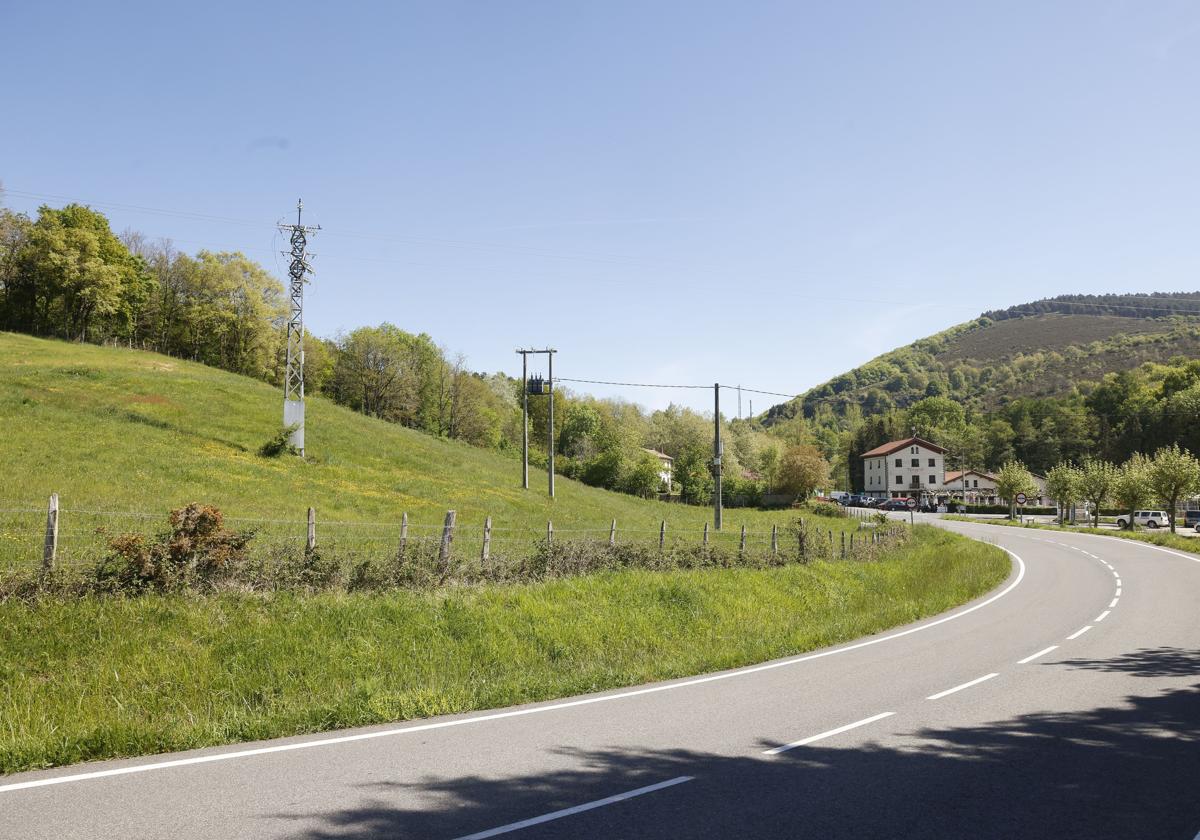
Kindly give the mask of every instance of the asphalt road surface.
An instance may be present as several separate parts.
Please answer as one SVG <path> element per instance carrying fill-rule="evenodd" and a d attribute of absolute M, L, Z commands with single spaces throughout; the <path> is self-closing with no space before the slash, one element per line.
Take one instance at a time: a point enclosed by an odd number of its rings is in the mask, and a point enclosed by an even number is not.
<path fill-rule="evenodd" d="M 1013 574 L 999 589 L 951 613 L 834 648 L 718 674 L 491 712 L 0 777 L 0 838 L 458 838 L 907 837 L 1197 838 L 1200 831 L 1200 562 L 1183 554 L 1111 538 L 953 522 L 944 526 L 1000 545 L 1013 553 Z"/>

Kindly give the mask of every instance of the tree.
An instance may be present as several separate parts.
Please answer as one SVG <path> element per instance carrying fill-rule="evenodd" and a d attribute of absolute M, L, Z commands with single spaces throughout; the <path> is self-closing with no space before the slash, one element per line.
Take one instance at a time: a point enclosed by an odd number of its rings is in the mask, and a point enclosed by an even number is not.
<path fill-rule="evenodd" d="M 1017 494 L 1036 495 L 1038 491 L 1038 487 L 1031 474 L 1020 461 L 1011 460 L 1005 463 L 996 474 L 997 494 L 1009 503 L 1011 519 L 1013 514 Z"/>
<path fill-rule="evenodd" d="M 1179 500 L 1200 490 L 1200 462 L 1189 452 L 1180 448 L 1176 443 L 1171 446 L 1160 448 L 1155 454 L 1148 471 L 1150 488 L 1157 499 L 1168 508 L 1171 532 L 1176 533 L 1176 510 Z"/>
<path fill-rule="evenodd" d="M 1079 469 L 1080 480 L 1079 491 L 1083 499 L 1088 502 L 1092 509 L 1093 515 L 1093 527 L 1098 527 L 1100 510 L 1103 503 L 1110 497 L 1116 476 L 1116 468 L 1109 462 L 1100 459 L 1086 458 Z"/>
<path fill-rule="evenodd" d="M 1065 523 L 1068 509 L 1073 509 L 1081 494 L 1081 478 L 1079 470 L 1071 464 L 1064 461 L 1051 468 L 1047 473 L 1047 488 L 1049 495 L 1059 504 L 1059 524 Z"/>
<path fill-rule="evenodd" d="M 634 461 L 623 478 L 624 491 L 645 498 L 651 498 L 658 492 L 662 484 L 661 469 L 661 463 L 658 457 L 643 451 Z"/>
<path fill-rule="evenodd" d="M 1118 468 L 1112 487 L 1111 495 L 1117 506 L 1129 512 L 1129 526 L 1132 530 L 1135 526 L 1134 512 L 1149 503 L 1155 493 L 1150 482 L 1151 461 L 1140 453 L 1136 453 Z"/>
<path fill-rule="evenodd" d="M 826 484 L 829 480 L 830 466 L 817 448 L 808 444 L 788 446 L 783 453 L 779 467 L 778 486 L 782 491 L 794 494 L 799 499 L 807 499 L 818 488 Z"/>
<path fill-rule="evenodd" d="M 965 420 L 965 413 L 961 404 L 945 396 L 930 396 L 915 403 L 907 410 L 909 425 L 915 429 L 918 436 L 932 440 L 936 437 L 940 437 L 939 432 L 943 430 L 957 430 L 963 427 Z"/>

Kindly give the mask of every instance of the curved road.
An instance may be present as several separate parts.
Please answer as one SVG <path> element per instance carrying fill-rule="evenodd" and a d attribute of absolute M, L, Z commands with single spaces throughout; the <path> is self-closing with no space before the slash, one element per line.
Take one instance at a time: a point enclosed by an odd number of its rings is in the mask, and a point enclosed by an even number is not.
<path fill-rule="evenodd" d="M 445 838 L 912 837 L 1197 838 L 1200 831 L 1200 561 L 1187 555 L 1111 538 L 945 521 L 944 527 L 1000 545 L 1014 555 L 1012 576 L 997 591 L 946 615 L 830 649 L 719 674 L 486 713 L 0 777 L 0 838 Z"/>

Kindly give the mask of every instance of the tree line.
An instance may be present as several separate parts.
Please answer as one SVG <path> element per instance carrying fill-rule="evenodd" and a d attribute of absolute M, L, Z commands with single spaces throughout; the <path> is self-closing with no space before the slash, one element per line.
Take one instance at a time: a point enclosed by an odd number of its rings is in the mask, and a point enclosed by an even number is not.
<path fill-rule="evenodd" d="M 284 373 L 287 300 L 284 284 L 261 265 L 238 252 L 183 253 L 167 241 L 152 241 L 135 230 L 114 234 L 105 215 L 91 208 L 72 203 L 62 208 L 40 207 L 35 218 L 0 207 L 0 329 L 76 341 L 125 345 L 191 360 L 280 385 Z M 521 442 L 521 382 L 504 374 L 470 371 L 465 358 L 440 346 L 426 333 L 412 333 L 386 322 L 330 337 L 304 336 L 306 392 L 325 396 L 356 411 L 429 434 L 519 456 Z M 556 389 L 555 469 L 591 485 L 644 496 L 670 491 L 688 503 L 707 504 L 713 494 L 712 416 L 677 406 L 650 412 L 628 401 L 595 398 Z M 726 444 L 723 466 L 723 494 L 728 505 L 757 504 L 770 492 L 805 497 L 830 483 L 830 456 L 837 450 L 837 434 L 813 435 L 814 425 L 800 416 L 766 428 L 756 420 L 722 419 Z M 547 400 L 530 397 L 531 465 L 545 467 L 549 445 Z M 669 488 L 660 480 L 661 464 L 657 451 L 674 458 L 674 480 Z"/>

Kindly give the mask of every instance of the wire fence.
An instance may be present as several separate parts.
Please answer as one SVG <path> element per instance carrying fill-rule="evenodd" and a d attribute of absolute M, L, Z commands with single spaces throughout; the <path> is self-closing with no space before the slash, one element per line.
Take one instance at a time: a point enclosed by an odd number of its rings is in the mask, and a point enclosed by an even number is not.
<path fill-rule="evenodd" d="M 424 585 L 434 583 L 521 579 L 577 573 L 615 566 L 668 567 L 745 564 L 758 565 L 825 559 L 870 559 L 890 526 L 878 522 L 868 511 L 850 509 L 837 523 L 817 517 L 797 518 L 782 526 L 750 528 L 737 525 L 718 531 L 710 527 L 663 522 L 656 527 L 623 527 L 618 523 L 557 526 L 459 520 L 449 515 L 444 522 L 416 521 L 404 514 L 397 522 L 318 520 L 311 510 L 309 520 L 222 516 L 224 530 L 246 537 L 246 553 L 258 588 L 284 587 L 292 580 L 339 580 L 341 585 Z M 137 545 L 171 546 L 179 537 L 168 523 L 166 513 L 107 510 L 100 507 L 58 508 L 55 500 L 52 509 L 10 503 L 0 507 L 0 573 L 27 573 L 36 570 L 86 574 L 114 558 L 115 545 L 128 535 L 139 535 Z"/>

